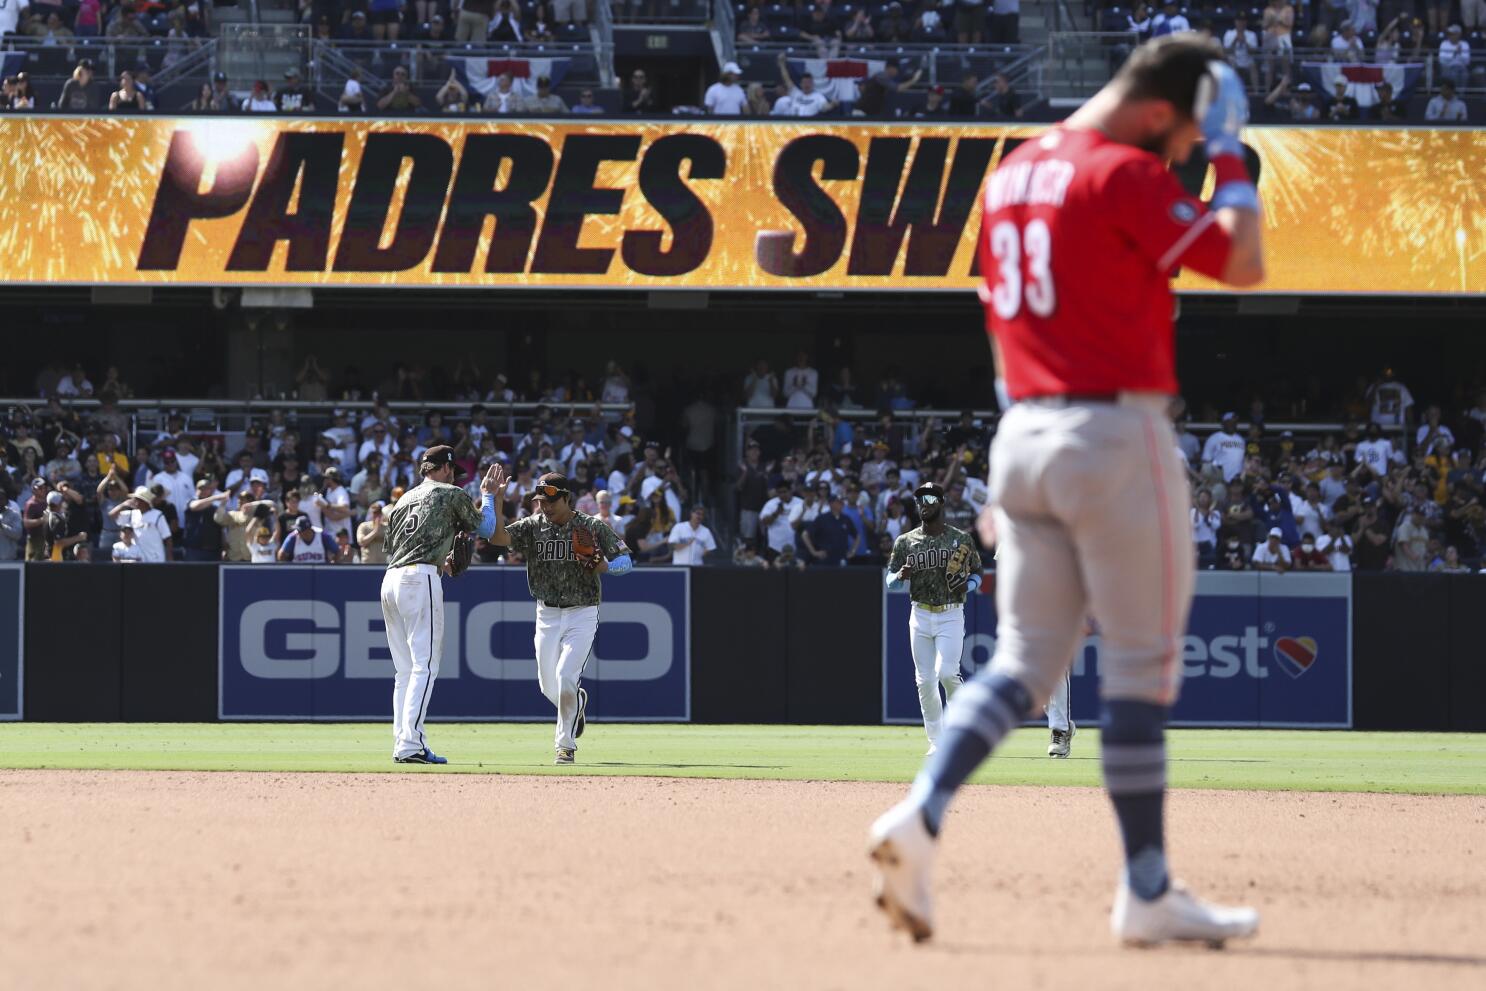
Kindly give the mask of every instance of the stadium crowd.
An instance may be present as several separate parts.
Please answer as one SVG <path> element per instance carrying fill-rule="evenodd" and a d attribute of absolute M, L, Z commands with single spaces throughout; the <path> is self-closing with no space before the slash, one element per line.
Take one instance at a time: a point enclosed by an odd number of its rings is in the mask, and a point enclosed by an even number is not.
<path fill-rule="evenodd" d="M 780 374 L 762 359 L 733 386 L 746 430 L 739 464 L 723 471 L 717 439 L 730 413 L 702 392 L 680 411 L 675 443 L 650 438 L 637 425 L 649 401 L 613 361 L 595 379 L 531 377 L 517 390 L 502 373 L 485 382 L 469 362 L 435 387 L 403 367 L 381 395 L 447 398 L 470 404 L 466 410 L 395 413 L 380 398 L 369 408 L 274 409 L 225 447 L 223 433 L 191 429 L 183 412 L 171 409 L 153 432 L 138 431 L 118 402 L 133 393 L 111 368 L 96 389 L 84 368 L 51 366 L 38 377 L 38 402 L 10 409 L 0 445 L 0 559 L 380 563 L 385 510 L 418 481 L 415 467 L 423 448 L 439 442 L 456 446 L 473 498 L 481 470 L 498 460 L 512 471 L 505 499 L 512 519 L 528 513 L 527 497 L 544 471 L 568 475 L 580 509 L 610 522 L 644 564 L 720 564 L 781 568 L 885 564 L 895 537 L 916 524 L 911 493 L 921 482 L 935 481 L 946 489 L 946 521 L 968 530 L 985 502 L 988 447 L 997 419 L 967 411 L 949 420 L 914 415 L 915 400 L 894 370 L 864 388 L 846 368 L 824 380 L 803 352 Z M 1175 411 L 1179 443 L 1193 486 L 1192 531 L 1200 568 L 1223 570 L 1326 570 L 1469 571 L 1480 567 L 1486 550 L 1486 392 L 1468 409 L 1417 408 L 1407 386 L 1385 373 L 1341 404 L 1342 430 L 1267 428 L 1264 402 L 1221 416 L 1219 429 L 1198 435 L 1184 409 Z M 300 400 L 327 399 L 327 377 L 311 357 L 299 372 Z M 519 431 L 490 410 L 521 400 L 534 405 Z M 737 506 L 718 534 L 709 525 L 713 506 Z M 477 560 L 497 564 L 501 554 L 482 542 Z M 81 396 L 99 399 L 85 410 L 70 403 Z M 334 395 L 360 397 L 355 386 Z"/>

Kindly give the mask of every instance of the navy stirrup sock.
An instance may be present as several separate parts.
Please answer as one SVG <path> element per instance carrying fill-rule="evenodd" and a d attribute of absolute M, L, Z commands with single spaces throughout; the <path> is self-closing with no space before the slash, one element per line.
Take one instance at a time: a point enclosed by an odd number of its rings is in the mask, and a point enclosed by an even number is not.
<path fill-rule="evenodd" d="M 945 725 L 935 753 L 926 763 L 915 780 L 909 799 L 920 805 L 926 827 L 932 835 L 938 835 L 947 806 L 954 793 L 994 749 L 1031 710 L 1029 693 L 1019 682 L 1003 674 L 993 674 L 987 669 L 957 691 L 945 717 Z"/>
<path fill-rule="evenodd" d="M 1166 757 L 1164 736 L 1167 708 L 1153 703 L 1115 700 L 1105 702 L 1102 714 L 1102 766 L 1105 783 L 1121 828 L 1126 857 L 1126 880 L 1134 896 L 1148 901 L 1161 897 L 1169 885 L 1164 849 L 1163 807 L 1166 782 Z"/>

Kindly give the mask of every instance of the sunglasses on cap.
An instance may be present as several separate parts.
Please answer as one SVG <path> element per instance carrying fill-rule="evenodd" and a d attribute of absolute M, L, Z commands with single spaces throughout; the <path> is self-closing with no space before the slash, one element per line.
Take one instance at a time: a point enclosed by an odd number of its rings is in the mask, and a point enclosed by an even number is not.
<path fill-rule="evenodd" d="M 566 495 L 568 490 L 552 485 L 538 485 L 533 492 L 533 496 L 543 496 L 547 498 L 556 498 L 562 495 Z"/>
<path fill-rule="evenodd" d="M 919 502 L 926 505 L 934 505 L 940 503 L 940 496 L 930 493 L 926 493 L 918 497 Z"/>

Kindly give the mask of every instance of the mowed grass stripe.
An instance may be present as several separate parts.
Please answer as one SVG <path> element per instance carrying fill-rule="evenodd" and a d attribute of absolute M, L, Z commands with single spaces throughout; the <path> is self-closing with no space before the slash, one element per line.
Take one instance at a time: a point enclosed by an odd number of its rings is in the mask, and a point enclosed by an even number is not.
<path fill-rule="evenodd" d="M 217 771 L 578 774 L 843 781 L 909 781 L 920 767 L 926 741 L 917 727 L 746 726 L 591 724 L 574 767 L 553 767 L 551 727 L 546 724 L 429 724 L 430 743 L 452 762 L 445 768 L 407 767 L 390 761 L 390 727 L 382 724 L 78 724 L 0 723 L 0 769 L 196 770 Z M 1169 733 L 1172 785 L 1180 788 L 1486 794 L 1486 735 L 1238 730 L 1174 730 Z M 972 780 L 988 784 L 1099 785 L 1098 733 L 1082 728 L 1075 737 L 1072 760 L 1046 758 L 1047 732 L 1030 726 L 1019 731 Z"/>

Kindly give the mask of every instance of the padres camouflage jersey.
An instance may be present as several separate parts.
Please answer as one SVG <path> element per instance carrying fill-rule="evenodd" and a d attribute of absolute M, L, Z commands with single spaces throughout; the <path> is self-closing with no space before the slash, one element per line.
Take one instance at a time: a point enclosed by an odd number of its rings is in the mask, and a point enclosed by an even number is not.
<path fill-rule="evenodd" d="M 901 534 L 895 541 L 888 570 L 896 575 L 907 562 L 912 566 L 908 576 L 910 597 L 914 602 L 935 606 L 964 602 L 966 597 L 966 582 L 981 566 L 979 552 L 966 532 L 947 525 L 939 535 L 929 535 L 920 527 Z"/>
<path fill-rule="evenodd" d="M 478 531 L 482 515 L 462 488 L 425 478 L 420 484 L 405 493 L 388 515 L 384 538 L 386 566 L 392 568 L 421 563 L 442 566 L 452 547 L 455 535 L 460 530 Z"/>
<path fill-rule="evenodd" d="M 600 601 L 600 576 L 574 558 L 572 546 L 572 529 L 576 525 L 588 526 L 604 559 L 609 560 L 628 552 L 621 538 L 606 524 L 596 517 L 574 512 L 572 518 L 562 526 L 553 525 L 544 515 L 537 513 L 506 525 L 511 547 L 526 559 L 529 589 L 534 599 L 552 606 L 565 607 L 598 605 Z"/>

